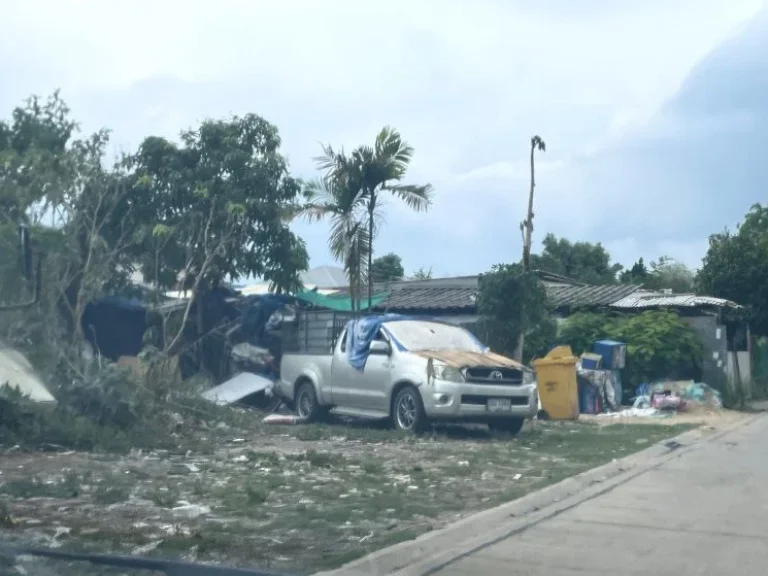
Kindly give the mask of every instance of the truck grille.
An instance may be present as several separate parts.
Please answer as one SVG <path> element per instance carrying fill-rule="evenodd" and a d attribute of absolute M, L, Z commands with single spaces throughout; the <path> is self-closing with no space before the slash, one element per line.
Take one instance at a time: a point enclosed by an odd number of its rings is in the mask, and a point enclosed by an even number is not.
<path fill-rule="evenodd" d="M 461 396 L 461 404 L 472 405 L 487 405 L 488 401 L 493 396 L 477 395 L 469 395 L 465 394 Z M 511 406 L 527 406 L 529 401 L 528 396 L 515 396 L 509 398 Z"/>
<path fill-rule="evenodd" d="M 522 371 L 514 368 L 496 368 L 475 367 L 466 369 L 466 380 L 470 382 L 501 385 L 522 385 L 523 377 Z"/>

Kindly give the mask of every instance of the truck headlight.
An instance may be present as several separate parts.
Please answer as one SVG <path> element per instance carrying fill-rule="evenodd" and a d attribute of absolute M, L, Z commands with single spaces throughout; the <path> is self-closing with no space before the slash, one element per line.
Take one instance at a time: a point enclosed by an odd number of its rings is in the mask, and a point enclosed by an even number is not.
<path fill-rule="evenodd" d="M 465 378 L 460 369 L 443 364 L 434 363 L 433 368 L 434 378 L 450 382 L 460 383 L 465 381 Z"/>
<path fill-rule="evenodd" d="M 522 384 L 525 385 L 536 384 L 535 372 L 527 370 L 523 370 L 522 377 Z"/>

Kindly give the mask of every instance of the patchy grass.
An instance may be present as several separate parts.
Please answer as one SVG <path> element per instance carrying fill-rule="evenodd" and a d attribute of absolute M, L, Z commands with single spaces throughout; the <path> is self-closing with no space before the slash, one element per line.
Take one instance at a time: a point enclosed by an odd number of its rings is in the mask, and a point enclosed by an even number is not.
<path fill-rule="evenodd" d="M 688 427 L 661 425 L 610 425 L 550 422 L 528 427 L 517 437 L 497 436 L 480 429 L 454 427 L 420 437 L 404 437 L 376 426 L 330 425 L 259 427 L 260 435 L 224 426 L 208 430 L 196 448 L 184 438 L 174 448 L 121 455 L 74 453 L 33 454 L 10 453 L 0 462 L 6 511 L 0 510 L 0 532 L 40 542 L 41 537 L 63 548 L 126 554 L 160 555 L 285 571 L 312 571 L 334 567 L 374 550 L 435 529 L 462 516 L 520 496 L 675 435 Z"/>

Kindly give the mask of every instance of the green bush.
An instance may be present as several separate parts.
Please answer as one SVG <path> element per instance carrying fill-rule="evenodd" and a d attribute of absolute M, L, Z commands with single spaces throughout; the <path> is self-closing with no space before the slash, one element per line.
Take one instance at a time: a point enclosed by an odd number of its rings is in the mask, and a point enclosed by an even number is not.
<path fill-rule="evenodd" d="M 77 377 L 59 389 L 59 401 L 62 407 L 76 416 L 83 416 L 101 426 L 111 426 L 122 429 L 129 429 L 150 414 L 153 407 L 148 394 L 129 370 L 113 364 L 109 364 L 94 374 Z"/>
<path fill-rule="evenodd" d="M 576 354 L 589 350 L 595 340 L 610 339 L 625 342 L 627 346 L 627 360 L 623 379 L 633 386 L 661 378 L 697 378 L 700 374 L 702 351 L 702 345 L 696 334 L 675 312 L 666 310 L 655 310 L 629 315 L 613 315 L 582 313 L 576 314 L 566 320 L 560 331 L 559 341 L 570 345 Z"/>
<path fill-rule="evenodd" d="M 529 358 L 547 347 L 546 339 L 554 335 L 555 327 L 545 288 L 535 272 L 527 271 L 519 264 L 502 264 L 493 266 L 491 271 L 482 275 L 479 280 L 479 289 L 477 299 L 477 306 L 480 317 L 478 324 L 478 334 L 494 351 L 511 357 L 515 353 L 521 331 L 525 333 L 523 356 Z"/>

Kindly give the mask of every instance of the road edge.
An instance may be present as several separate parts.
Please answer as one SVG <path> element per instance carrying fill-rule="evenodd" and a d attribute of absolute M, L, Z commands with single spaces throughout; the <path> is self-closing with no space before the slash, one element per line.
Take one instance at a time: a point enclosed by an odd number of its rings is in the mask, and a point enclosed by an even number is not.
<path fill-rule="evenodd" d="M 694 449 L 703 442 L 709 442 L 760 418 L 764 414 L 745 414 L 743 417 L 718 429 L 706 424 L 659 442 L 643 450 L 581 473 L 507 503 L 473 514 L 416 538 L 383 548 L 333 570 L 318 572 L 315 576 L 358 576 L 362 574 L 428 574 L 464 555 L 467 551 L 485 547 L 605 493 L 643 473 Z M 478 534 L 473 538 L 467 538 L 467 534 Z"/>

